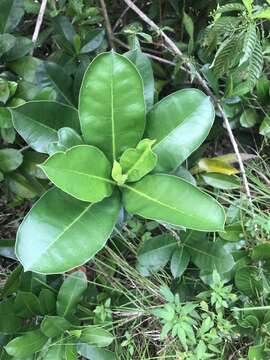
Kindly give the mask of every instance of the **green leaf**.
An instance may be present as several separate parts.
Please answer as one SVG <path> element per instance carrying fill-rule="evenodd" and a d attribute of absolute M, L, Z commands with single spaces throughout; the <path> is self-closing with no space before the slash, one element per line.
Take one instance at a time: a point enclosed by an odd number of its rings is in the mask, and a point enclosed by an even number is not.
<path fill-rule="evenodd" d="M 12 121 L 11 114 L 8 108 L 2 107 L 0 107 L 0 128 L 11 128 L 13 126 Z"/>
<path fill-rule="evenodd" d="M 152 170 L 153 170 L 157 162 L 157 155 L 153 153 L 151 148 L 155 141 L 147 139 L 143 139 L 137 145 L 136 149 L 127 149 L 122 155 L 120 159 L 120 164 L 123 172 L 127 177 L 127 182 L 135 182 L 139 180 Z"/>
<path fill-rule="evenodd" d="M 25 318 L 32 317 L 37 315 L 41 313 L 40 305 L 39 300 L 36 295 L 30 292 L 20 291 L 18 291 L 15 301 L 14 305 L 16 314 L 20 317 Z"/>
<path fill-rule="evenodd" d="M 264 351 L 265 347 L 265 345 L 264 344 L 260 344 L 258 345 L 250 346 L 248 352 L 248 360 L 266 360 L 268 356 L 267 355 Z"/>
<path fill-rule="evenodd" d="M 111 334 L 111 333 L 104 329 L 99 327 L 89 325 L 85 328 L 82 331 L 81 337 L 80 337 L 79 341 L 83 343 L 87 343 L 89 345 L 93 345 L 99 347 L 106 347 L 110 345 L 113 342 L 114 338 Z"/>
<path fill-rule="evenodd" d="M 116 193 L 111 197 L 96 204 L 85 203 L 73 198 L 59 190 L 55 188 L 48 191 L 32 208 L 25 218 L 18 231 L 16 245 L 16 253 L 25 269 L 41 273 L 61 273 L 69 270 L 84 263 L 90 259 L 104 246 L 112 231 L 118 216 L 120 209 L 120 203 L 118 194 Z"/>
<path fill-rule="evenodd" d="M 45 316 L 42 321 L 41 324 L 40 328 L 44 335 L 48 337 L 57 337 L 64 333 L 64 332 L 72 327 L 71 323 L 64 318 L 59 316 Z"/>
<path fill-rule="evenodd" d="M 170 259 L 172 253 L 176 247 L 177 243 L 175 239 L 171 236 L 167 235 L 159 235 L 144 241 L 140 246 L 138 252 L 138 258 L 139 266 L 141 267 L 149 273 L 157 271 L 163 268 L 167 264 Z"/>
<path fill-rule="evenodd" d="M 87 288 L 87 279 L 85 274 L 81 270 L 73 273 L 66 278 L 61 287 L 58 294 L 57 299 L 57 314 L 65 318 L 68 318 L 72 316 L 76 310 L 76 308 Z"/>
<path fill-rule="evenodd" d="M 178 226 L 182 226 L 203 231 L 218 231 L 223 229 L 225 220 L 225 216 L 223 208 L 212 198 L 184 180 L 174 176 L 168 175 L 160 174 L 158 175 L 149 175 L 144 178 L 132 186 L 124 185 L 123 198 L 126 210 L 131 213 L 139 215 L 145 218 L 156 220 Z"/>
<path fill-rule="evenodd" d="M 40 290 L 39 299 L 41 311 L 43 315 L 50 314 L 54 314 L 56 309 L 56 297 L 55 295 L 51 290 L 42 288 L 41 292 Z"/>
<path fill-rule="evenodd" d="M 78 353 L 85 358 L 91 360 L 116 360 L 116 357 L 114 353 L 113 352 L 98 348 L 98 347 L 93 346 L 86 344 L 78 344 L 77 347 Z"/>
<path fill-rule="evenodd" d="M 262 292 L 263 288 L 263 282 L 261 277 L 259 273 L 259 269 L 255 267 L 249 266 L 243 266 L 236 271 L 235 276 L 235 284 L 238 289 L 244 294 L 248 296 L 252 296 L 256 297 Z"/>
<path fill-rule="evenodd" d="M 136 67 L 140 74 L 142 78 L 144 86 L 144 96 L 146 104 L 148 110 L 153 106 L 154 100 L 154 96 L 155 86 L 153 72 L 151 62 L 149 58 L 139 49 L 135 49 L 128 52 L 123 55 L 128 58 Z"/>
<path fill-rule="evenodd" d="M 9 34 L 0 34 L 0 57 L 11 49 L 15 45 L 16 39 L 13 35 Z"/>
<path fill-rule="evenodd" d="M 267 114 L 261 124 L 259 129 L 259 133 L 264 136 L 270 137 L 270 113 L 268 114 Z"/>
<path fill-rule="evenodd" d="M 25 80 L 25 81 L 30 82 L 26 84 L 28 85 L 27 86 L 31 85 L 29 83 L 35 84 L 36 82 L 36 72 L 38 67 L 41 63 L 40 59 L 29 56 L 25 56 L 25 57 L 19 59 L 8 64 L 8 68 L 10 69 Z"/>
<path fill-rule="evenodd" d="M 240 188 L 240 182 L 238 177 L 231 175 L 224 174 L 218 173 L 209 173 L 207 174 L 202 174 L 201 176 L 205 182 L 206 184 L 218 189 L 228 190 Z"/>
<path fill-rule="evenodd" d="M 267 9 L 260 11 L 254 14 L 253 18 L 256 19 L 268 19 L 269 21 L 270 17 L 270 8 L 268 7 Z"/>
<path fill-rule="evenodd" d="M 13 335 L 20 329 L 21 325 L 21 321 L 16 315 L 14 309 L 14 299 L 12 298 L 8 298 L 0 302 L 0 333 L 3 334 L 11 334 Z"/>
<path fill-rule="evenodd" d="M 224 273 L 230 271 L 234 265 L 234 260 L 231 254 L 228 253 L 221 244 L 208 241 L 205 238 L 205 234 L 198 232 L 192 232 L 187 233 L 186 237 L 183 241 L 183 245 L 190 254 L 191 256 L 191 260 L 199 269 L 204 270 L 211 273 L 215 270 L 219 273 Z"/>
<path fill-rule="evenodd" d="M 1 102 L 5 104 L 6 104 L 10 96 L 10 90 L 8 81 L 4 79 L 0 78 L 0 104 Z"/>
<path fill-rule="evenodd" d="M 260 244 L 254 247 L 252 251 L 252 259 L 256 261 L 261 261 L 265 260 L 269 261 L 270 259 L 270 244 L 266 242 L 261 244 Z"/>
<path fill-rule="evenodd" d="M 24 6 L 23 8 L 24 1 L 22 0 L 1 0 L 0 24 L 0 33 L 5 33 L 12 32 L 16 27 L 19 23 L 24 13 Z"/>
<path fill-rule="evenodd" d="M 36 77 L 38 81 L 42 88 L 51 87 L 55 90 L 58 95 L 58 99 L 62 102 L 64 101 L 67 104 L 71 106 L 77 106 L 73 96 L 72 85 L 72 79 L 68 74 L 64 72 L 63 68 L 59 65 L 55 63 L 51 62 L 43 62 L 38 68 L 36 73 Z"/>
<path fill-rule="evenodd" d="M 3 298 L 13 294 L 14 292 L 18 290 L 20 284 L 21 278 L 20 280 L 23 269 L 21 265 L 18 265 L 13 271 L 6 281 L 4 286 L 2 290 L 1 288 L 1 297 Z"/>
<path fill-rule="evenodd" d="M 31 355 L 41 350 L 48 340 L 48 339 L 45 335 L 44 336 L 40 330 L 33 330 L 35 331 L 30 331 L 21 336 L 15 338 L 8 343 L 5 347 L 6 352 L 10 355 L 15 357 L 16 358 L 26 358 Z"/>
<path fill-rule="evenodd" d="M 68 127 L 64 127 L 58 130 L 58 137 L 59 143 L 67 149 L 68 149 L 74 146 L 81 145 L 83 144 L 83 141 L 81 137 L 74 129 Z"/>
<path fill-rule="evenodd" d="M 122 153 L 128 148 L 135 147 L 142 136 L 145 124 L 145 106 L 143 92 L 143 86 L 141 78 L 133 64 L 124 57 L 113 52 L 101 54 L 95 58 L 86 71 L 80 91 L 79 102 L 79 113 L 83 135 L 85 140 L 88 144 L 96 146 L 101 149 L 110 160 L 117 160 Z"/>
<path fill-rule="evenodd" d="M 155 171 L 171 171 L 176 169 L 182 162 L 188 158 L 190 154 L 200 146 L 207 136 L 212 126 L 214 120 L 215 114 L 213 106 L 209 98 L 200 91 L 195 89 L 184 89 L 176 92 L 164 98 L 152 108 L 148 115 L 146 134 L 148 138 L 157 140 L 152 150 L 158 155 L 158 163 Z"/>
<path fill-rule="evenodd" d="M 73 128 L 77 131 L 79 131 L 79 127 L 78 112 L 73 108 L 56 102 L 48 101 L 32 101 L 16 108 L 11 109 L 13 123 L 16 130 L 29 145 L 35 150 L 42 153 L 47 153 L 49 143 L 59 140 L 57 132 L 60 128 L 66 126 Z"/>
<path fill-rule="evenodd" d="M 239 242 L 237 241 L 241 240 L 241 236 L 243 233 L 243 228 L 241 224 L 242 223 L 233 223 L 235 224 L 231 224 L 225 227 L 225 231 L 223 232 L 219 232 L 220 237 L 225 240 L 231 242 Z"/>
<path fill-rule="evenodd" d="M 183 247 L 181 247 L 177 249 L 173 253 L 170 265 L 171 272 L 174 278 L 178 278 L 182 276 L 182 275 L 185 271 L 189 263 L 190 259 L 190 255 L 188 251 Z"/>
<path fill-rule="evenodd" d="M 27 55 L 32 50 L 34 46 L 33 42 L 29 38 L 22 36 L 16 36 L 14 45 L 8 52 L 4 54 L 3 59 L 8 62 L 14 61 Z"/>
<path fill-rule="evenodd" d="M 256 112 L 250 109 L 246 109 L 242 114 L 240 118 L 240 123 L 242 127 L 246 128 L 250 128 L 254 126 L 258 121 L 258 116 Z"/>
<path fill-rule="evenodd" d="M 86 37 L 84 40 L 84 42 L 80 50 L 80 54 L 86 54 L 90 52 L 94 51 L 100 47 L 101 46 L 104 39 L 105 33 L 104 29 L 95 29 L 93 30 L 87 31 Z"/>
<path fill-rule="evenodd" d="M 112 185 L 113 183 L 110 179 L 111 167 L 109 162 L 103 153 L 99 149 L 89 145 L 80 145 L 71 148 L 65 152 L 58 152 L 48 158 L 41 166 L 42 169 L 51 181 L 58 187 L 65 192 L 78 199 L 83 201 L 94 202 L 98 202 L 112 194 L 113 189 Z"/>
<path fill-rule="evenodd" d="M 28 179 L 22 175 L 18 173 L 9 173 L 6 177 L 7 184 L 11 191 L 18 195 L 22 198 L 30 199 L 38 195 L 38 192 L 36 188 L 31 184 L 30 183 Z"/>
<path fill-rule="evenodd" d="M 122 171 L 122 167 L 121 167 L 120 163 L 115 160 L 114 159 L 113 165 L 112 172 L 111 174 L 112 178 L 116 181 L 118 185 L 122 185 L 126 182 L 127 178 L 127 175 L 123 175 Z"/>
<path fill-rule="evenodd" d="M 5 173 L 10 172 L 16 169 L 21 165 L 23 161 L 23 157 L 20 151 L 19 151 L 15 149 L 2 149 L 4 150 L 0 150 L 0 170 L 4 172 Z"/>

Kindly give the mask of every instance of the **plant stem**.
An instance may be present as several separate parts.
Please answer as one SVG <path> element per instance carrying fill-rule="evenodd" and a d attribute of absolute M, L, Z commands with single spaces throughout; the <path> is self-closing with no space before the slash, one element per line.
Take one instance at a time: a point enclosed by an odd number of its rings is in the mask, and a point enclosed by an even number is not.
<path fill-rule="evenodd" d="M 105 25 L 107 34 L 108 42 L 111 49 L 114 49 L 113 39 L 114 39 L 113 31 L 111 25 L 108 14 L 105 2 L 104 0 L 100 0 L 100 4 L 102 9 L 103 16 L 105 21 Z"/>
<path fill-rule="evenodd" d="M 46 8 L 47 2 L 47 0 L 42 0 L 41 7 L 40 5 L 40 10 L 38 16 L 34 31 L 32 38 L 32 42 L 35 44 L 38 38 L 40 30 L 43 20 Z"/>

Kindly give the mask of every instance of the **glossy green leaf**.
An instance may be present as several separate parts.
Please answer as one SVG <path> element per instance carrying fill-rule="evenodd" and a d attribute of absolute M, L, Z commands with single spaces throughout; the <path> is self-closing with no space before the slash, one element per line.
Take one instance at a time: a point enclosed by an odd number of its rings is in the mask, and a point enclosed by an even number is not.
<path fill-rule="evenodd" d="M 19 23 L 24 13 L 24 1 L 22 0 L 1 0 L 0 24 L 0 33 L 5 33 L 12 32 L 16 27 Z"/>
<path fill-rule="evenodd" d="M 26 358 L 31 355 L 41 350 L 48 340 L 48 339 L 45 335 L 44 336 L 40 330 L 33 330 L 35 331 L 30 331 L 21 336 L 15 338 L 8 343 L 5 347 L 6 352 L 10 355 L 20 359 L 21 358 Z"/>
<path fill-rule="evenodd" d="M 240 188 L 241 183 L 238 177 L 231 175 L 216 173 L 207 173 L 201 175 L 206 184 L 219 189 L 228 190 Z"/>
<path fill-rule="evenodd" d="M 183 247 L 178 247 L 174 252 L 172 256 L 170 266 L 171 272 L 174 278 L 178 278 L 182 276 L 182 275 L 185 271 L 190 261 L 190 255 L 188 251 Z"/>
<path fill-rule="evenodd" d="M 20 317 L 25 318 L 32 317 L 37 315 L 41 313 L 41 310 L 39 300 L 36 295 L 31 292 L 22 291 L 18 291 L 15 301 L 14 306 L 16 314 Z"/>
<path fill-rule="evenodd" d="M 86 344 L 81 343 L 77 345 L 77 348 L 80 355 L 87 359 L 92 360 L 116 360 L 116 356 L 115 355 L 113 352 L 98 348 L 98 347 L 93 346 Z"/>
<path fill-rule="evenodd" d="M 32 101 L 16 108 L 11 109 L 13 123 L 16 130 L 29 145 L 35 150 L 42 153 L 47 153 L 48 146 L 51 142 L 58 141 L 58 135 L 57 131 L 61 128 L 65 126 L 73 128 L 77 131 L 79 131 L 79 127 L 78 112 L 73 108 L 56 102 L 48 101 Z"/>
<path fill-rule="evenodd" d="M 86 142 L 101 149 L 110 160 L 117 160 L 122 153 L 128 148 L 135 147 L 143 134 L 145 123 L 145 106 L 143 92 L 143 86 L 141 78 L 133 64 L 124 57 L 113 52 L 101 54 L 95 58 L 88 68 L 84 76 L 79 98 L 79 113 L 83 135 Z"/>
<path fill-rule="evenodd" d="M 152 170 L 153 170 L 157 162 L 157 157 L 155 153 L 151 150 L 154 140 L 144 139 L 137 144 L 136 149 L 128 149 L 121 155 L 120 162 L 121 167 L 123 172 L 127 177 L 127 182 L 135 182 L 139 180 Z"/>
<path fill-rule="evenodd" d="M 63 101 L 67 104 L 71 106 L 76 106 L 75 100 L 73 96 L 72 87 L 72 80 L 70 76 L 63 70 L 63 67 L 53 62 L 43 62 L 39 67 L 36 73 L 36 75 L 38 82 L 42 88 L 51 87 L 55 90 L 58 95 L 58 100 Z"/>
<path fill-rule="evenodd" d="M 118 185 L 122 185 L 126 182 L 127 178 L 127 175 L 122 173 L 124 172 L 123 171 L 121 166 L 120 163 L 115 160 L 114 160 L 113 164 L 112 173 L 111 172 L 112 179 L 116 181 Z"/>
<path fill-rule="evenodd" d="M 64 127 L 58 130 L 58 139 L 59 143 L 68 149 L 74 146 L 81 145 L 83 144 L 83 141 L 81 137 L 74 129 L 68 127 Z"/>
<path fill-rule="evenodd" d="M 196 232 L 190 231 L 192 232 L 187 233 L 183 241 L 183 245 L 188 252 L 190 253 L 191 257 L 191 261 L 200 269 L 212 273 L 215 269 L 220 273 L 225 273 L 231 270 L 234 265 L 234 260 L 231 254 L 228 253 L 221 244 L 213 242 L 208 241 L 205 237 L 205 233 Z"/>
<path fill-rule="evenodd" d="M 47 155 L 33 151 L 29 150 L 31 151 L 24 151 L 23 154 L 23 163 L 21 169 L 28 174 L 39 179 L 45 179 L 47 178 L 43 171 L 42 170 L 38 165 L 42 163 L 47 159 Z"/>
<path fill-rule="evenodd" d="M 1 102 L 5 104 L 6 104 L 10 96 L 10 90 L 8 82 L 4 79 L 0 78 L 0 104 Z"/>
<path fill-rule="evenodd" d="M 20 283 L 21 274 L 23 270 L 23 269 L 21 265 L 18 265 L 13 271 L 6 281 L 4 286 L 2 290 L 1 288 L 1 295 L 3 298 L 13 294 L 14 292 L 18 290 Z"/>
<path fill-rule="evenodd" d="M 148 115 L 146 134 L 148 138 L 157 140 L 152 150 L 158 155 L 158 163 L 155 171 L 170 171 L 174 170 L 195 150 L 200 146 L 207 136 L 213 124 L 215 113 L 214 108 L 209 98 L 199 90 L 193 89 L 184 89 L 176 92 L 164 98 L 152 108 Z"/>
<path fill-rule="evenodd" d="M 266 352 L 264 351 L 265 347 L 265 344 L 260 344 L 258 345 L 250 346 L 248 352 L 248 360 L 267 360 L 268 356 Z M 270 17 L 270 12 L 269 14 L 269 19 Z"/>
<path fill-rule="evenodd" d="M 80 50 L 81 55 L 82 54 L 86 54 L 95 50 L 99 47 L 100 47 L 104 39 L 105 34 L 104 29 L 96 29 L 88 31 L 87 32 L 86 37 L 83 44 Z"/>
<path fill-rule="evenodd" d="M 82 332 L 81 336 L 79 340 L 80 342 L 99 347 L 106 347 L 110 345 L 113 342 L 114 338 L 111 333 L 104 329 L 99 327 L 88 325 L 90 326 L 88 326 L 82 330 Z"/>
<path fill-rule="evenodd" d="M 3 59 L 8 62 L 10 62 L 25 56 L 32 50 L 34 46 L 33 42 L 29 38 L 22 36 L 16 36 L 14 45 L 8 52 L 4 54 Z"/>
<path fill-rule="evenodd" d="M 13 171 L 21 165 L 23 161 L 23 157 L 20 151 L 13 149 L 9 148 L 11 149 L 4 149 L 0 150 L 0 170 L 4 172 L 4 173 Z"/>
<path fill-rule="evenodd" d="M 84 263 L 94 256 L 105 244 L 112 231 L 118 216 L 120 209 L 120 201 L 117 193 L 97 204 L 91 204 L 80 201 L 64 193 L 56 188 L 48 191 L 32 208 L 25 218 L 18 231 L 16 245 L 16 253 L 25 269 L 41 273 L 60 273 L 71 269 Z"/>
<path fill-rule="evenodd" d="M 123 198 L 126 210 L 131 213 L 139 215 L 143 217 L 178 226 L 182 226 L 203 231 L 214 231 L 223 230 L 225 219 L 224 209 L 212 198 L 184 180 L 174 176 L 161 174 L 159 175 L 148 175 L 134 185 L 123 185 Z"/>
<path fill-rule="evenodd" d="M 27 87 L 30 87 L 28 86 L 36 83 L 36 73 L 38 66 L 42 63 L 40 59 L 30 56 L 26 56 L 12 62 L 8 64 L 8 68 L 10 69 L 18 75 L 24 80 L 27 81 Z"/>
<path fill-rule="evenodd" d="M 57 152 L 46 160 L 41 166 L 41 167 L 50 180 L 58 187 L 65 192 L 82 201 L 95 202 L 101 201 L 102 199 L 111 195 L 113 190 L 112 182 L 110 179 L 111 167 L 109 162 L 103 153 L 99 149 L 89 145 L 80 145 L 71 148 L 65 152 Z"/>
<path fill-rule="evenodd" d="M 154 100 L 155 85 L 152 67 L 150 59 L 138 48 L 125 53 L 124 56 L 126 57 L 135 65 L 141 76 L 143 81 L 144 87 L 144 96 L 147 108 L 148 109 L 149 109 L 153 106 Z"/>
<path fill-rule="evenodd" d="M 57 337 L 64 333 L 64 332 L 72 327 L 71 323 L 64 318 L 59 316 L 45 316 L 42 321 L 40 327 L 42 333 L 48 337 Z"/>
<path fill-rule="evenodd" d="M 74 314 L 77 306 L 87 288 L 87 279 L 85 274 L 81 270 L 73 273 L 67 278 L 66 278 L 61 287 L 58 294 L 57 301 L 57 314 L 63 317 L 67 318 Z"/>
<path fill-rule="evenodd" d="M 159 235 L 144 241 L 140 246 L 138 251 L 138 255 L 139 269 L 143 270 L 143 274 L 155 272 L 163 268 L 168 262 L 173 252 L 177 245 L 176 239 L 169 235 Z"/>

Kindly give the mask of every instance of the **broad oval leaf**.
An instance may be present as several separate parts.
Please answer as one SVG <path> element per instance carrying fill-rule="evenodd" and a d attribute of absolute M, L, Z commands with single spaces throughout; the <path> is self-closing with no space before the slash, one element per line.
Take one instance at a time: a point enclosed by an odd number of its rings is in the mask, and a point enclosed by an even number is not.
<path fill-rule="evenodd" d="M 39 300 L 36 295 L 31 292 L 25 291 L 18 291 L 15 301 L 14 305 L 15 311 L 17 316 L 24 318 L 32 317 L 40 314 L 41 312 L 40 304 Z"/>
<path fill-rule="evenodd" d="M 58 141 L 58 136 L 57 131 L 63 127 L 70 127 L 79 132 L 80 128 L 77 110 L 69 106 L 51 101 L 32 101 L 15 108 L 10 109 L 12 114 L 12 118 L 14 126 L 17 131 L 26 142 L 35 150 L 42 153 L 47 153 L 48 149 L 48 145 L 52 142 Z"/>
<path fill-rule="evenodd" d="M 46 160 L 41 166 L 43 170 L 50 180 L 58 187 L 65 192 L 82 201 L 95 202 L 101 201 L 102 199 L 111 195 L 113 190 L 112 186 L 113 182 L 110 179 L 111 167 L 109 162 L 103 153 L 99 149 L 89 145 L 80 145 L 71 148 L 65 152 L 57 152 Z"/>
<path fill-rule="evenodd" d="M 175 238 L 169 235 L 159 235 L 144 241 L 140 246 L 138 252 L 138 262 L 139 268 L 144 275 L 153 272 L 157 271 L 163 268 L 168 262 L 173 252 L 177 246 L 177 243 Z"/>
<path fill-rule="evenodd" d="M 110 345 L 113 342 L 114 338 L 112 334 L 106 330 L 100 327 L 97 327 L 93 325 L 88 326 L 82 330 L 82 333 L 79 341 L 86 344 L 93 345 L 99 347 L 106 347 Z"/>
<path fill-rule="evenodd" d="M 128 60 L 124 57 L 111 51 L 110 53 L 103 53 L 96 57 L 90 65 L 85 73 L 79 96 L 79 113 L 83 135 L 86 142 L 91 145 L 99 147 L 107 156 L 111 160 L 117 160 L 125 149 L 135 147 L 141 138 L 145 127 L 145 106 L 142 80 L 135 66 Z"/>
<path fill-rule="evenodd" d="M 13 31 L 16 27 L 20 21 L 24 13 L 24 1 L 22 0 L 1 0 L 0 24 L 0 33 L 7 33 Z"/>
<path fill-rule="evenodd" d="M 42 321 L 41 324 L 40 328 L 43 334 L 47 336 L 48 337 L 57 337 L 64 333 L 64 332 L 72 327 L 71 323 L 69 321 L 62 317 L 58 316 L 45 316 Z"/>
<path fill-rule="evenodd" d="M 191 231 L 186 234 L 185 238 L 182 243 L 184 247 L 189 253 L 191 256 L 191 261 L 201 270 L 211 273 L 216 270 L 220 273 L 225 273 L 231 270 L 234 265 L 234 260 L 231 254 L 227 252 L 221 244 L 217 242 L 211 242 L 206 239 L 205 234 L 197 232 Z"/>
<path fill-rule="evenodd" d="M 39 330 L 33 330 L 35 331 L 31 331 L 27 332 L 23 335 L 15 338 L 8 343 L 5 347 L 5 349 L 7 353 L 15 358 L 26 358 L 37 352 L 41 350 L 48 340 L 48 338 Z"/>
<path fill-rule="evenodd" d="M 187 250 L 183 247 L 181 246 L 175 250 L 172 256 L 170 266 L 171 272 L 174 278 L 177 278 L 182 276 L 182 275 L 185 271 L 190 261 L 190 255 Z"/>
<path fill-rule="evenodd" d="M 176 92 L 164 98 L 150 110 L 147 121 L 146 136 L 157 141 L 153 148 L 154 152 L 158 155 L 158 163 L 155 171 L 173 171 L 195 150 L 200 146 L 207 136 L 213 124 L 215 113 L 211 100 L 205 94 L 198 90 L 194 89 L 185 89 Z"/>
<path fill-rule="evenodd" d="M 14 170 L 19 167 L 22 163 L 23 161 L 23 157 L 20 151 L 11 148 L 9 149 L 4 149 L 0 150 L 0 170 L 4 172 L 10 172 Z"/>
<path fill-rule="evenodd" d="M 61 273 L 69 270 L 84 263 L 94 256 L 105 244 L 112 231 L 118 216 L 120 209 L 120 204 L 119 197 L 117 193 L 99 203 L 91 204 L 80 201 L 68 195 L 56 188 L 54 188 L 45 193 L 36 203 L 25 218 L 18 231 L 16 243 L 16 255 L 20 260 L 25 269 L 40 273 L 48 274 L 53 273 Z"/>
<path fill-rule="evenodd" d="M 207 173 L 201 175 L 206 184 L 207 184 L 215 188 L 227 190 L 235 189 L 240 188 L 240 181 L 238 177 L 231 175 L 224 174 L 218 173 Z"/>
<path fill-rule="evenodd" d="M 87 279 L 85 274 L 81 270 L 73 273 L 68 277 L 64 281 L 59 291 L 57 298 L 57 314 L 63 317 L 68 318 L 72 316 L 76 310 L 76 308 L 82 297 L 87 288 Z"/>
<path fill-rule="evenodd" d="M 171 175 L 159 174 L 154 175 L 148 175 L 134 185 L 123 185 L 123 198 L 126 210 L 131 213 L 139 215 L 145 218 L 156 220 L 178 226 L 183 226 L 192 229 L 204 231 L 216 231 L 223 230 L 225 221 L 225 214 L 223 209 L 217 201 L 194 186 L 182 179 Z"/>
<path fill-rule="evenodd" d="M 78 343 L 77 348 L 79 354 L 85 358 L 91 360 L 116 360 L 116 357 L 114 353 L 110 351 L 90 345 L 83 343 Z"/>

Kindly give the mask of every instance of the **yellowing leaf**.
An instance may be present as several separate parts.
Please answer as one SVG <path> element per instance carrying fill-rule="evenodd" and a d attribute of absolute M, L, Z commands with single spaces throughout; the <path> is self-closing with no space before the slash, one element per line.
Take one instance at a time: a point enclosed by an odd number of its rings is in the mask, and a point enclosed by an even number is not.
<path fill-rule="evenodd" d="M 202 158 L 199 162 L 196 168 L 196 173 L 204 171 L 210 173 L 212 172 L 224 174 L 231 175 L 239 173 L 239 170 L 235 168 L 226 162 L 224 161 L 213 159 Z"/>

